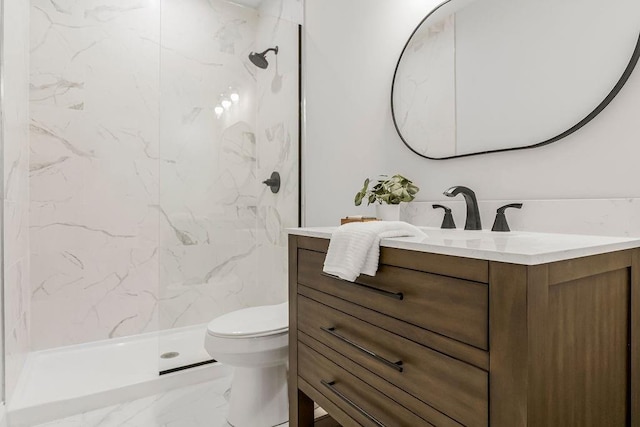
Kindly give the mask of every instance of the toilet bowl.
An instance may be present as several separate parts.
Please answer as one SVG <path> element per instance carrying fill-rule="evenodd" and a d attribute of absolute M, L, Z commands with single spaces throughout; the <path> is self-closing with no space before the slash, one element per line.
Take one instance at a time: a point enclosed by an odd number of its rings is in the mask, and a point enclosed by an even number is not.
<path fill-rule="evenodd" d="M 248 308 L 228 313 L 215 319 L 208 324 L 205 345 L 206 350 L 215 360 L 233 367 L 234 371 L 227 420 L 233 427 L 272 427 L 288 421 L 287 369 L 288 351 L 288 303 Z"/>

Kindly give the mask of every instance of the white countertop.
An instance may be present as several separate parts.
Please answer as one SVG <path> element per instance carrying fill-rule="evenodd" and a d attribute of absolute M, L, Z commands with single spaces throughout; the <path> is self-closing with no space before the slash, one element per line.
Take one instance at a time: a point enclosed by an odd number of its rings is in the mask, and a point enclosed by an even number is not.
<path fill-rule="evenodd" d="M 508 232 L 449 230 L 427 227 L 419 227 L 427 236 L 382 239 L 381 246 L 386 247 L 502 262 L 527 265 L 536 265 L 640 247 L 640 238 L 630 238 L 525 232 L 516 231 Z M 302 236 L 330 239 L 332 233 L 337 227 L 288 228 L 287 233 Z"/>

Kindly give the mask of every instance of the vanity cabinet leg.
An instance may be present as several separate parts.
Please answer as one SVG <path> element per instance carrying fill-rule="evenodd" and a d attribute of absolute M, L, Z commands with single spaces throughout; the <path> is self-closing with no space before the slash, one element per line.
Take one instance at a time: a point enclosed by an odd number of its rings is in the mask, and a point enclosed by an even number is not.
<path fill-rule="evenodd" d="M 289 427 L 312 427 L 314 423 L 314 403 L 308 396 L 298 389 L 298 373 L 297 362 L 298 348 L 297 325 L 297 261 L 298 245 L 297 236 L 293 235 L 289 235 L 288 245 L 289 257 L 289 377 L 288 381 L 289 395 Z"/>
<path fill-rule="evenodd" d="M 314 423 L 314 401 L 301 391 L 297 389 L 297 395 L 290 401 L 290 418 L 289 427 L 313 427 Z"/>
<path fill-rule="evenodd" d="M 630 352 L 629 356 L 630 360 L 630 415 L 631 419 L 629 424 L 634 427 L 640 426 L 640 249 L 635 249 L 632 253 L 631 280 L 630 299 L 631 297 L 630 312 Z"/>

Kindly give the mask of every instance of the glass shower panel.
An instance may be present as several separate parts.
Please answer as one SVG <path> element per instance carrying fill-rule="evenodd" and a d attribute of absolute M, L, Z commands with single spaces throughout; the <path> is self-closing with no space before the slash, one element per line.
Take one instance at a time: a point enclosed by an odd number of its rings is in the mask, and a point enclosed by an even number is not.
<path fill-rule="evenodd" d="M 161 372 L 211 360 L 203 346 L 207 322 L 225 313 L 245 307 L 278 303 L 286 300 L 286 239 L 283 228 L 298 225 L 298 22 L 282 15 L 302 14 L 300 1 L 265 0 L 256 8 L 221 0 L 162 0 L 160 100 L 160 276 L 159 312 Z M 260 52 L 277 45 L 280 52 L 267 54 L 268 68 L 258 68 L 248 59 L 251 52 Z M 282 175 L 282 187 L 277 195 L 261 182 L 270 177 L 273 170 Z"/>
<path fill-rule="evenodd" d="M 5 338 L 4 327 L 5 321 L 4 290 L 4 256 L 5 252 L 4 243 L 4 236 L 0 232 L 0 286 L 2 290 L 0 292 L 0 406 L 5 404 Z M 0 88 L 5 84 L 4 71 L 4 21 L 5 17 L 4 12 L 4 1 L 0 0 Z M 4 108 L 4 99 L 0 91 L 0 162 L 4 163 L 4 146 L 3 142 L 4 136 L 3 120 Z M 4 195 L 1 200 L 0 209 L 0 224 L 4 228 Z M 4 171 L 0 176 L 0 188 L 4 188 Z M 0 417 L 4 417 L 4 413 L 0 413 Z"/>

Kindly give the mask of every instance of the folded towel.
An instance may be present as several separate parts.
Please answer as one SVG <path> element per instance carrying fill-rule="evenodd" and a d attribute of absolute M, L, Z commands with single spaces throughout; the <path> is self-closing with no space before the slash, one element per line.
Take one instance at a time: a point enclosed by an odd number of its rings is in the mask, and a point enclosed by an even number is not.
<path fill-rule="evenodd" d="M 379 246 L 381 238 L 415 236 L 424 236 L 425 234 L 416 227 L 405 222 L 397 221 L 377 221 L 373 222 L 359 222 L 349 223 L 339 227 L 332 233 L 328 251 L 325 259 L 323 271 L 330 274 L 352 282 L 362 273 L 373 277 L 377 271 L 380 251 Z"/>

